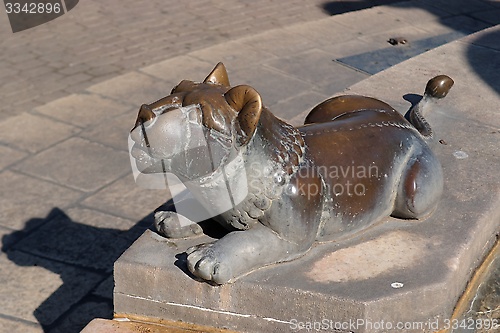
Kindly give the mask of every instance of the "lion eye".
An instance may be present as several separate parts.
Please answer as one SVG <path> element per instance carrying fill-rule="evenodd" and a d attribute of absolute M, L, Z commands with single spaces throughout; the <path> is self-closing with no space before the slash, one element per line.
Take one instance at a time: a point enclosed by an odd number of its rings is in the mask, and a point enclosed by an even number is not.
<path fill-rule="evenodd" d="M 196 124 L 200 124 L 201 122 L 201 113 L 199 107 L 194 107 L 187 111 L 187 118 L 189 123 Z"/>
<path fill-rule="evenodd" d="M 169 104 L 158 107 L 152 110 L 157 116 L 169 111 L 171 111 L 177 109 L 182 105 L 179 104 Z"/>

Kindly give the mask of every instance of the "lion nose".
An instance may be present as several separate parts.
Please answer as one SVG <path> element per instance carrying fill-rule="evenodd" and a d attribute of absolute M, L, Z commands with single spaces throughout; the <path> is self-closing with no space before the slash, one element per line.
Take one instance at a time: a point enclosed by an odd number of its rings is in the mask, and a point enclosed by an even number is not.
<path fill-rule="evenodd" d="M 148 105 L 144 104 L 143 104 L 140 109 L 139 113 L 138 114 L 137 120 L 135 125 L 134 128 L 141 124 L 145 123 L 150 120 L 151 120 L 157 116 L 155 114 Z"/>

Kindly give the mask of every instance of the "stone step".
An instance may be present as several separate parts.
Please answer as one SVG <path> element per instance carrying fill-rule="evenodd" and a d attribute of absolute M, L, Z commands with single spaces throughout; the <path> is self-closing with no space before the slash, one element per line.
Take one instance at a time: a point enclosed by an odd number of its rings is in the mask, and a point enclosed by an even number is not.
<path fill-rule="evenodd" d="M 223 330 L 178 322 L 167 322 L 165 321 L 156 323 L 146 322 L 138 320 L 121 320 L 117 319 L 113 320 L 95 319 L 87 325 L 80 333 L 136 333 L 140 332 L 155 333 L 195 333 L 199 332 L 208 333 L 237 333 L 226 330 Z"/>

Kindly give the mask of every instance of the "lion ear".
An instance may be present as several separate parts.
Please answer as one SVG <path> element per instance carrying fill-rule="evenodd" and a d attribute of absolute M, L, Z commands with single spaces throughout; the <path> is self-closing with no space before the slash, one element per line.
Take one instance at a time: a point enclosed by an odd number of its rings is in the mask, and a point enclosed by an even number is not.
<path fill-rule="evenodd" d="M 225 67 L 223 63 L 219 62 L 211 72 L 205 79 L 202 83 L 209 83 L 222 85 L 228 87 L 230 87 L 230 85 L 227 72 Z"/>
<path fill-rule="evenodd" d="M 262 99 L 258 92 L 252 87 L 245 85 L 241 85 L 231 89 L 224 95 L 227 102 L 232 108 L 238 112 L 236 124 L 237 138 L 238 142 L 241 146 L 247 143 L 253 135 L 257 127 L 262 110 Z"/>

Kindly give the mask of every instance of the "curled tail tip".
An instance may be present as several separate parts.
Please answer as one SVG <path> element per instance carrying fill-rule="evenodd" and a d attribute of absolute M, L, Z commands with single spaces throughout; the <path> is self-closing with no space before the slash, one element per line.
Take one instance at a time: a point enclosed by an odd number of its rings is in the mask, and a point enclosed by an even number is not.
<path fill-rule="evenodd" d="M 447 95 L 452 86 L 453 86 L 454 82 L 449 76 L 445 75 L 439 75 L 429 80 L 426 86 L 425 91 L 425 96 L 435 98 L 439 98 L 437 99 L 443 98 Z"/>
<path fill-rule="evenodd" d="M 440 99 L 446 96 L 455 82 L 447 75 L 438 75 L 428 81 L 425 89 L 424 98 L 410 109 L 408 121 L 426 138 L 433 138 L 433 131 L 429 124 L 423 116 L 424 109 L 428 107 L 430 102 L 434 99 Z"/>

